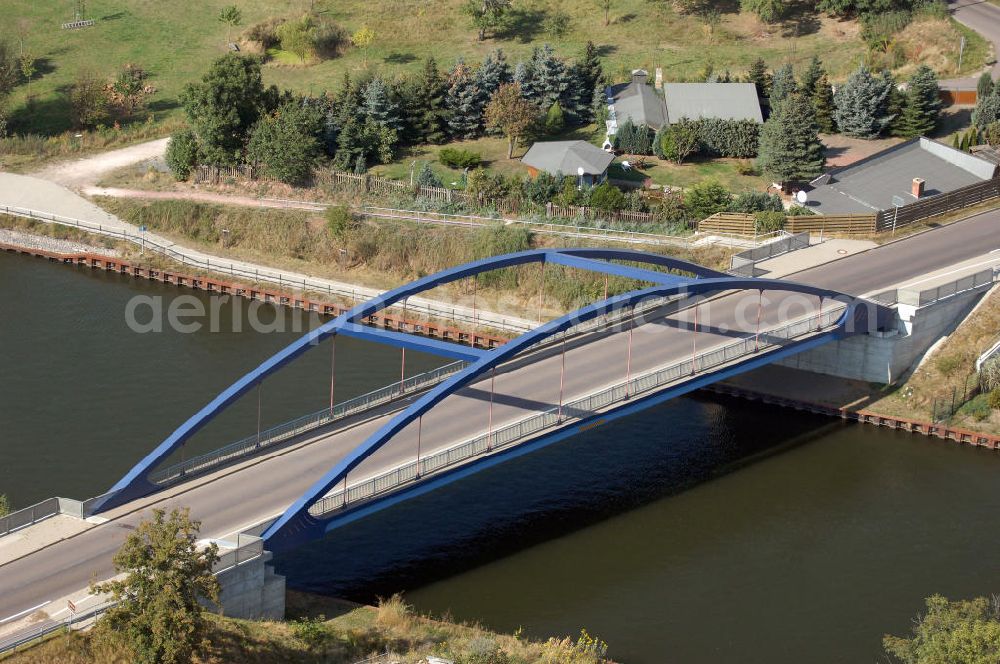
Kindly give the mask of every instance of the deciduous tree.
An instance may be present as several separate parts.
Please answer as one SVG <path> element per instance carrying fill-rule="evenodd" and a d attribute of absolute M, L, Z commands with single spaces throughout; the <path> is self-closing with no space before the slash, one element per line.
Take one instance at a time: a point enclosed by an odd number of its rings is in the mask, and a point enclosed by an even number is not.
<path fill-rule="evenodd" d="M 511 0 L 469 0 L 465 6 L 465 11 L 471 18 L 474 25 L 477 29 L 478 41 L 486 40 L 487 31 L 497 29 L 502 23 L 511 6 Z"/>
<path fill-rule="evenodd" d="M 144 105 L 147 98 L 155 93 L 155 88 L 147 82 L 148 74 L 143 68 L 131 63 L 126 63 L 110 84 L 106 86 L 109 102 L 117 108 L 123 117 L 127 119 L 131 117 L 133 113 Z"/>
<path fill-rule="evenodd" d="M 351 37 L 351 43 L 356 47 L 362 49 L 363 54 L 364 64 L 367 68 L 368 50 L 374 42 L 376 38 L 376 34 L 374 30 L 364 26 L 354 33 Z"/>
<path fill-rule="evenodd" d="M 106 122 L 108 113 L 108 99 L 105 89 L 105 82 L 93 72 L 89 70 L 82 70 L 78 74 L 69 92 L 69 98 L 72 111 L 72 118 L 74 126 L 78 128 L 86 128 L 93 127 Z"/>
<path fill-rule="evenodd" d="M 190 125 L 198 136 L 200 149 L 205 162 L 211 164 L 233 164 L 239 161 L 248 132 L 262 114 L 268 112 L 277 106 L 278 92 L 275 87 L 265 88 L 263 84 L 259 59 L 228 54 L 213 63 L 200 82 L 187 85 L 181 95 L 182 103 Z"/>
<path fill-rule="evenodd" d="M 307 58 L 311 57 L 315 54 L 316 32 L 316 22 L 312 15 L 304 14 L 299 18 L 286 21 L 278 27 L 277 33 L 282 49 L 296 55 L 303 64 Z"/>
<path fill-rule="evenodd" d="M 269 176 L 289 184 L 303 184 L 309 177 L 316 159 L 320 153 L 320 143 L 318 137 L 322 124 L 322 119 L 317 109 L 294 102 L 288 102 L 272 113 L 262 117 L 252 129 L 247 146 L 247 158 L 252 163 L 259 164 Z"/>
<path fill-rule="evenodd" d="M 227 44 L 232 41 L 231 34 L 232 28 L 239 26 L 242 22 L 242 13 L 236 5 L 230 5 L 223 8 L 219 13 L 218 20 L 227 25 Z"/>
<path fill-rule="evenodd" d="M 492 98 L 486 107 L 485 112 L 487 126 L 501 131 L 508 141 L 508 159 L 512 158 L 517 142 L 537 121 L 539 113 L 538 107 L 524 98 L 521 93 L 520 86 L 516 83 L 502 85 Z"/>
<path fill-rule="evenodd" d="M 96 594 L 110 594 L 116 602 L 96 624 L 96 637 L 129 651 L 130 659 L 138 664 L 186 664 L 207 645 L 207 626 L 199 599 L 217 601 L 220 587 L 212 572 L 218 549 L 214 543 L 199 550 L 198 539 L 200 523 L 191 519 L 187 509 L 174 510 L 170 513 L 157 509 L 130 534 L 114 557 L 115 569 L 125 577 L 93 586 L 91 591 Z"/>
<path fill-rule="evenodd" d="M 951 602 L 938 594 L 926 599 L 927 612 L 914 621 L 913 634 L 910 638 L 887 635 L 883 638 L 883 644 L 887 653 L 905 664 L 983 664 L 1000 661 L 1000 614 L 996 599 L 977 598 L 972 600 Z"/>
<path fill-rule="evenodd" d="M 165 155 L 166 162 L 176 180 L 181 181 L 187 180 L 198 164 L 199 160 L 197 137 L 191 130 L 185 129 L 173 134 L 168 143 Z"/>

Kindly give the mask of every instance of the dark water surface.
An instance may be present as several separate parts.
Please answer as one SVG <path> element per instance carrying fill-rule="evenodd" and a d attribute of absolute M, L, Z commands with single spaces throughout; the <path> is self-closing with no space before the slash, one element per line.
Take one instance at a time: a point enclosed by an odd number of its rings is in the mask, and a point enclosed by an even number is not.
<path fill-rule="evenodd" d="M 509 463 L 333 532 L 325 541 L 275 561 L 293 585 L 364 600 L 402 590 L 419 609 L 536 636 L 576 634 L 582 626 L 606 640 L 618 661 L 654 664 L 665 662 L 882 662 L 879 643 L 883 632 L 905 633 L 924 596 L 937 592 L 956 597 L 995 592 L 1000 584 L 997 562 L 1000 459 L 995 453 L 734 400 L 698 397 L 679 399 Z M 54 494 L 80 498 L 102 492 L 176 426 L 244 371 L 295 337 L 297 333 L 134 334 L 125 324 L 124 308 L 134 296 L 164 296 L 166 305 L 187 291 L 10 255 L 0 255 L 0 487 L 19 507 Z M 328 398 L 329 354 L 322 346 L 266 384 L 262 394 L 264 426 L 322 407 Z M 399 379 L 399 352 L 343 339 L 338 346 L 338 394 L 344 398 Z M 256 426 L 256 395 L 234 406 L 232 415 L 205 430 L 195 447 L 205 450 L 251 432 Z M 436 360 L 407 355 L 408 373 L 431 367 Z M 246 302 L 223 307 L 224 315 L 249 313 Z"/>

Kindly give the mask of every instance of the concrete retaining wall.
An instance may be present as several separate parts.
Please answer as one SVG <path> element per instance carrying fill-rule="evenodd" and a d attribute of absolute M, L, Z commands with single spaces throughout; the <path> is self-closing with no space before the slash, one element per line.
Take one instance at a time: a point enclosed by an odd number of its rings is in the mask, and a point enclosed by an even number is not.
<path fill-rule="evenodd" d="M 968 314 L 988 289 L 984 288 L 963 293 L 920 307 L 902 304 L 898 305 L 898 333 L 884 336 L 862 335 L 830 343 L 782 360 L 776 364 L 806 371 L 882 384 L 894 383 L 907 373 L 932 345 L 942 337 L 951 333 Z"/>
<path fill-rule="evenodd" d="M 262 620 L 283 620 L 285 613 L 285 577 L 275 574 L 273 567 L 268 564 L 272 558 L 272 554 L 265 551 L 263 555 L 220 573 L 217 577 L 221 585 L 220 602 L 223 615 L 236 618 Z"/>

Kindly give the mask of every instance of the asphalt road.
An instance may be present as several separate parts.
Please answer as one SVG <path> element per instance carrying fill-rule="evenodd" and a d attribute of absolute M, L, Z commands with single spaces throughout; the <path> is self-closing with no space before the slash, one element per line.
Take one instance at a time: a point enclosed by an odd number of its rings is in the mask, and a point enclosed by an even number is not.
<path fill-rule="evenodd" d="M 220 473 L 172 489 L 168 498 L 154 497 L 108 512 L 109 522 L 0 567 L 0 620 L 45 602 L 79 591 L 94 578 L 101 580 L 113 575 L 111 556 L 148 507 L 190 507 L 194 517 L 202 520 L 204 537 L 221 537 L 283 511 L 342 456 L 361 442 L 392 415 L 388 413 L 374 420 L 314 433 L 311 444 L 287 448 L 236 472 Z M 995 211 L 798 273 L 792 279 L 856 294 L 877 292 L 900 282 L 1000 248 L 1000 211 Z M 756 324 L 757 294 L 732 294 L 699 306 L 699 332 L 680 328 L 692 315 L 693 309 L 639 324 L 632 335 L 631 375 L 689 358 L 693 352 L 701 352 L 753 333 Z M 515 361 L 496 377 L 493 423 L 496 428 L 558 403 L 560 355 L 552 351 L 533 363 Z M 627 369 L 627 335 L 621 331 L 586 338 L 584 343 L 567 345 L 564 397 L 567 401 L 624 380 Z M 421 448 L 425 455 L 485 432 L 489 415 L 489 383 L 483 380 L 446 399 L 423 418 Z M 416 432 L 411 426 L 352 473 L 350 484 L 415 458 Z M 798 316 L 819 305 L 814 298 L 770 292 L 765 294 L 762 327 L 777 325 L 780 317 Z"/>
<path fill-rule="evenodd" d="M 1000 54 L 1000 7 L 992 4 L 987 0 L 949 0 L 948 5 L 953 16 L 957 21 L 979 33 L 994 45 L 994 52 Z M 975 87 L 978 77 L 945 80 L 941 82 L 942 87 L 949 88 Z M 995 80 L 1000 75 L 1000 61 L 992 66 L 992 75 Z"/>

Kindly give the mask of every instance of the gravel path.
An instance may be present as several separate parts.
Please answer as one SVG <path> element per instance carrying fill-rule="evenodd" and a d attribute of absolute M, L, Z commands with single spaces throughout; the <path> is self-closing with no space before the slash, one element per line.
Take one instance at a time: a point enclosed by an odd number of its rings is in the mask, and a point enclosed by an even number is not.
<path fill-rule="evenodd" d="M 169 139 L 164 138 L 98 154 L 93 156 L 57 163 L 32 174 L 39 178 L 74 188 L 94 184 L 105 174 L 121 168 L 163 155 Z"/>
<path fill-rule="evenodd" d="M 21 247 L 57 253 L 73 253 L 88 252 L 113 257 L 119 257 L 121 253 L 114 249 L 105 248 L 70 240 L 54 238 L 10 229 L 0 229 L 0 244 L 6 244 Z"/>

